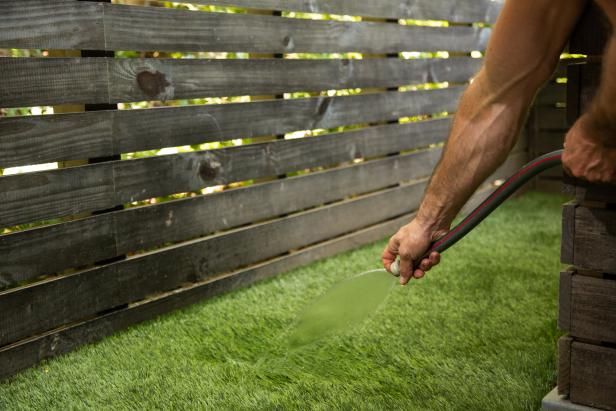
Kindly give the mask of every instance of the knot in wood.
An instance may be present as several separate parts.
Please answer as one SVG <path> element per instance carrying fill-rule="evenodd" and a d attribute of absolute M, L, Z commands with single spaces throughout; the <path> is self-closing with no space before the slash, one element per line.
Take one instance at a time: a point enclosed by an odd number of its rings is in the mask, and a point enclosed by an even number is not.
<path fill-rule="evenodd" d="M 283 39 L 283 46 L 286 48 L 284 49 L 290 50 L 294 49 L 294 42 L 292 37 L 287 35 Z"/>
<path fill-rule="evenodd" d="M 217 170 L 208 163 L 202 163 L 199 167 L 199 174 L 202 180 L 206 181 L 210 181 L 216 177 L 218 173 Z"/>
<path fill-rule="evenodd" d="M 155 98 L 164 92 L 165 90 L 170 84 L 167 80 L 165 74 L 158 71 L 154 72 L 148 71 L 142 71 L 137 74 L 137 82 L 140 89 L 145 95 L 151 98 Z"/>

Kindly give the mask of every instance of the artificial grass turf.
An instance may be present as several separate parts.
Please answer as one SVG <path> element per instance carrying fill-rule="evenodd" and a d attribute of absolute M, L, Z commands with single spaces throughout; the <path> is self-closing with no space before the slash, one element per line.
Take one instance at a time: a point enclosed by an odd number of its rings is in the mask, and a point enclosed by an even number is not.
<path fill-rule="evenodd" d="M 555 384 L 557 282 L 559 269 L 560 209 L 563 197 L 534 193 L 507 202 L 462 241 L 444 254 L 442 264 L 408 287 L 394 287 L 388 299 L 374 315 L 359 328 L 294 351 L 287 351 L 285 337 L 302 310 L 335 283 L 356 273 L 378 267 L 384 241 L 301 268 L 243 290 L 224 295 L 134 327 L 68 355 L 47 362 L 0 384 L 0 409 L 274 409 L 537 410 L 542 398 Z"/>

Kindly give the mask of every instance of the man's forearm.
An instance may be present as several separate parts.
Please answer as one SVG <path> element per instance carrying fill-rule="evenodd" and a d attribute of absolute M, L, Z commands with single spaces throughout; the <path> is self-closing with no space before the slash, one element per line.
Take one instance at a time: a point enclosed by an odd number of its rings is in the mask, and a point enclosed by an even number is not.
<path fill-rule="evenodd" d="M 446 231 L 463 205 L 477 188 L 506 158 L 514 144 L 525 119 L 528 108 L 541 85 L 551 76 L 570 31 L 584 4 L 583 0 L 573 0 L 564 4 L 554 0 L 509 0 L 505 5 L 488 46 L 485 64 L 476 78 L 463 95 L 441 160 L 434 173 L 417 216 L 417 220 L 430 231 L 437 233 Z"/>
<path fill-rule="evenodd" d="M 434 251 L 426 258 L 421 258 L 430 245 L 448 230 L 452 220 L 477 187 L 504 161 L 515 142 L 529 106 L 537 90 L 550 76 L 558 61 L 560 53 L 584 5 L 586 0 L 507 0 L 495 26 L 488 45 L 484 66 L 462 97 L 442 158 L 434 173 L 416 218 L 399 229 L 390 239 L 381 256 L 384 267 L 389 270 L 396 257 L 400 258 L 399 270 L 401 284 L 407 284 L 411 277 L 420 278 L 433 266 L 439 262 L 440 254 Z"/>
<path fill-rule="evenodd" d="M 491 86 L 486 79 L 486 75 L 483 70 L 463 95 L 441 160 L 435 170 L 417 216 L 418 221 L 435 231 L 447 230 L 461 208 L 478 187 L 507 157 L 516 141 L 537 88 L 543 80 L 543 76 L 535 76 L 532 72 L 497 87 Z"/>

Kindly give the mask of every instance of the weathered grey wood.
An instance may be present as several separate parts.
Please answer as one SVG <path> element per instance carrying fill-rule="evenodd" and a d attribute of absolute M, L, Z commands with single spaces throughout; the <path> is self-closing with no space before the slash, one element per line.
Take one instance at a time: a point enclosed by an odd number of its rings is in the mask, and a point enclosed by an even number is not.
<path fill-rule="evenodd" d="M 579 81 L 580 81 L 578 98 L 579 100 L 579 115 L 587 111 L 590 106 L 599 87 L 602 70 L 602 65 L 600 61 L 592 61 L 580 66 L 580 74 Z"/>
<path fill-rule="evenodd" d="M 160 295 L 95 318 L 56 329 L 46 333 L 0 348 L 0 379 L 10 376 L 43 360 L 71 351 L 81 345 L 97 341 L 116 331 L 175 309 L 195 303 L 206 298 L 237 289 L 318 259 L 328 257 L 349 249 L 378 240 L 393 233 L 412 218 L 412 214 L 407 214 L 396 218 L 308 247 L 232 273 L 214 280 L 210 279 L 192 284 L 171 292 Z M 486 195 L 482 189 L 469 201 L 474 202 L 474 197 L 478 195 Z"/>
<path fill-rule="evenodd" d="M 415 148 L 442 141 L 446 138 L 449 120 L 445 118 L 415 123 L 395 124 L 303 139 L 285 140 L 220 149 L 97 164 L 11 176 L 0 177 L 0 226 L 9 226 L 21 223 L 109 208 L 118 205 L 163 195 L 197 190 L 209 186 L 269 176 L 276 176 L 289 172 L 317 166 L 329 166 L 363 157 L 373 157 Z"/>
<path fill-rule="evenodd" d="M 594 56 L 601 56 L 610 37 L 611 32 L 609 20 L 598 4 L 592 2 L 587 4 L 582 15 L 575 26 L 569 42 L 569 51 L 572 53 L 579 53 Z"/>
<path fill-rule="evenodd" d="M 527 162 L 525 150 L 518 150 L 518 151 L 514 150 L 503 164 L 489 177 L 482 184 L 465 204 L 462 208 L 457 217 L 462 218 L 474 211 L 476 207 L 480 205 L 495 189 L 494 182 L 497 180 L 506 178 L 511 175 Z"/>
<path fill-rule="evenodd" d="M 566 59 L 560 59 L 555 70 L 551 77 L 550 82 L 556 82 L 560 78 L 567 78 L 568 68 L 570 65 L 579 63 L 584 61 L 584 58 L 570 58 Z"/>
<path fill-rule="evenodd" d="M 546 153 L 562 148 L 568 125 L 566 117 L 566 110 L 563 106 L 567 99 L 566 93 L 568 84 L 558 83 L 556 79 L 567 76 L 567 68 L 573 64 L 579 63 L 580 59 L 567 59 L 560 62 L 551 80 L 538 94 L 531 110 L 526 129 L 529 134 L 529 158 L 534 158 Z M 562 167 L 558 166 L 545 171 L 534 180 L 532 186 L 537 190 L 555 193 L 562 193 L 562 185 L 563 171 Z"/>
<path fill-rule="evenodd" d="M 336 52 L 392 53 L 403 51 L 430 51 L 437 50 L 460 51 L 484 50 L 491 30 L 487 27 L 458 26 L 440 27 L 407 26 L 387 23 L 328 21 L 247 14 L 210 13 L 152 7 L 139 7 L 85 2 L 67 1 L 58 4 L 42 1 L 29 1 L 5 0 L 0 6 L 0 13 L 6 17 L 5 24 L 0 25 L 0 47 L 11 48 L 94 49 L 105 50 L 214 51 L 265 53 L 311 52 L 317 53 Z M 493 10 L 497 7 L 488 7 L 481 11 Z M 251 30 L 241 30 L 247 26 Z"/>
<path fill-rule="evenodd" d="M 558 369 L 557 378 L 558 394 L 568 396 L 570 392 L 571 368 L 571 346 L 573 339 L 568 336 L 561 336 L 558 341 Z"/>
<path fill-rule="evenodd" d="M 88 320 L 64 327 L 0 348 L 0 379 L 8 377 L 43 360 L 71 351 L 81 345 L 97 341 L 116 331 L 176 309 L 198 302 L 204 299 L 241 288 L 263 279 L 271 277 L 313 261 L 331 256 L 358 246 L 379 240 L 392 233 L 411 219 L 412 215 L 403 216 L 333 239 L 272 259 L 263 263 L 244 268 L 217 279 L 198 282 L 168 293 L 161 294 L 125 308 Z"/>
<path fill-rule="evenodd" d="M 555 150 L 562 149 L 564 144 L 564 140 L 566 133 L 565 131 L 544 131 L 542 130 L 535 134 L 533 139 L 531 141 L 531 147 L 534 156 L 538 156 Z"/>
<path fill-rule="evenodd" d="M 571 327 L 571 310 L 572 276 L 575 274 L 571 271 L 564 271 L 560 273 L 559 284 L 559 297 L 558 304 L 559 308 L 558 315 L 558 328 L 564 331 L 570 331 Z"/>
<path fill-rule="evenodd" d="M 546 153 L 563 148 L 566 131 L 564 130 L 553 131 L 547 130 L 538 130 L 533 133 L 533 137 L 530 142 L 530 147 L 529 151 L 532 157 L 534 158 Z M 557 166 L 544 171 L 538 178 L 538 180 L 559 180 L 559 184 L 553 192 L 559 192 L 562 190 L 561 183 L 564 172 L 562 166 Z"/>
<path fill-rule="evenodd" d="M 603 342 L 616 343 L 616 280 L 580 275 L 570 275 L 570 305 L 562 307 L 560 311 L 564 316 L 570 316 L 570 324 L 567 329 L 572 337 Z"/>
<path fill-rule="evenodd" d="M 105 9 L 106 37 L 106 48 L 114 50 L 215 51 L 266 53 L 291 53 L 296 52 L 321 53 L 344 52 L 379 53 L 395 53 L 403 51 L 431 51 L 435 50 L 466 51 L 485 49 L 491 30 L 486 27 L 456 26 L 450 27 L 424 27 L 374 22 L 349 22 L 286 18 L 282 17 L 244 14 L 209 13 L 148 7 L 138 7 L 114 5 L 108 5 Z"/>
<path fill-rule="evenodd" d="M 504 179 L 510 177 L 528 162 L 528 153 L 524 150 L 519 150 L 517 151 L 513 151 L 507 159 L 487 180 L 486 178 L 486 182 L 492 182 L 499 179 Z"/>
<path fill-rule="evenodd" d="M 557 180 L 562 181 L 563 175 L 564 175 L 564 171 L 563 167 L 559 165 L 545 171 L 541 174 L 540 178 L 545 179 Z"/>
<path fill-rule="evenodd" d="M 0 327 L 3 331 L 0 335 L 0 346 L 8 344 L 71 322 L 91 317 L 98 312 L 124 304 L 138 301 L 151 294 L 172 290 L 184 284 L 213 278 L 227 272 L 281 255 L 292 249 L 296 249 L 351 232 L 414 211 L 422 197 L 425 181 L 390 189 L 267 222 L 183 243 L 125 260 L 25 287 L 0 292 Z"/>
<path fill-rule="evenodd" d="M 381 58 L 358 60 L 323 59 L 315 60 L 273 59 L 166 59 L 70 58 L 0 58 L 0 69 L 4 79 L 0 92 L 0 107 L 72 103 L 112 103 L 152 100 L 166 100 L 223 96 L 274 94 L 288 92 L 370 87 L 385 88 L 425 82 L 466 80 L 479 67 L 480 61 L 465 57 L 457 59 L 411 60 Z"/>
<path fill-rule="evenodd" d="M 89 165 L 71 168 L 0 177 L 0 227 L 7 227 L 23 223 L 49 219 L 62 216 L 75 215 L 87 210 L 103 210 L 122 203 L 111 204 L 116 196 L 112 164 L 104 164 Z"/>
<path fill-rule="evenodd" d="M 233 228 L 256 221 L 260 221 L 341 199 L 347 196 L 374 191 L 400 182 L 428 176 L 440 156 L 440 148 L 398 156 L 394 156 L 322 172 L 318 172 L 217 193 L 99 215 L 71 222 L 0 236 L 0 284 L 5 287 L 43 275 L 62 271 L 67 268 L 84 266 L 128 253 L 200 237 L 218 231 Z"/>
<path fill-rule="evenodd" d="M 567 91 L 566 114 L 568 124 L 573 125 L 581 113 L 580 102 L 581 74 L 581 68 L 583 65 L 582 61 L 579 63 L 570 65 L 567 69 Z"/>
<path fill-rule="evenodd" d="M 0 107 L 16 107 L 20 106 L 71 103 L 105 103 L 110 101 L 108 91 L 109 77 L 107 69 L 107 63 L 106 59 L 84 58 L 18 58 L 0 57 L 0 72 L 2 73 L 3 81 L 0 87 Z"/>
<path fill-rule="evenodd" d="M 0 118 L 0 168 L 65 160 L 110 156 L 122 153 L 216 141 L 274 135 L 299 130 L 334 127 L 351 124 L 389 121 L 408 116 L 443 111 L 451 112 L 455 111 L 461 88 L 449 88 L 442 90 L 424 90 L 408 92 L 396 92 L 374 93 L 350 96 L 305 98 L 224 104 L 132 110 L 110 111 L 52 115 Z M 453 81 L 467 79 L 475 68 L 470 63 L 466 72 L 464 64 L 451 66 L 456 69 L 446 77 Z M 440 63 L 435 60 L 426 63 L 426 68 L 432 65 L 433 74 Z"/>
<path fill-rule="evenodd" d="M 339 97 L 323 97 L 264 101 L 260 102 L 161 108 L 141 110 L 107 111 L 103 112 L 0 118 L 0 166 L 10 166 L 89 157 L 98 157 L 157 148 L 224 140 L 240 137 L 255 137 L 306 129 L 327 128 L 363 122 L 387 121 L 428 112 L 455 111 L 460 88 L 406 92 L 391 92 Z"/>
<path fill-rule="evenodd" d="M 574 250 L 575 228 L 575 211 L 577 204 L 574 200 L 563 205 L 562 231 L 561 250 L 561 262 L 566 263 L 572 263 L 574 260 Z"/>
<path fill-rule="evenodd" d="M 571 345 L 571 354 L 570 397 L 572 402 L 596 407 L 601 409 L 610 410 L 616 410 L 616 365 L 616 349 L 574 341 Z"/>
<path fill-rule="evenodd" d="M 2 0 L 0 4 L 0 48 L 44 49 L 104 49 L 105 43 L 103 16 L 103 4 L 94 2 L 79 2 L 72 0 Z"/>
<path fill-rule="evenodd" d="M 346 15 L 352 15 L 381 18 L 445 20 L 456 22 L 483 22 L 494 23 L 504 1 L 476 0 L 472 1 L 458 0 L 438 1 L 426 0 L 368 0 L 359 2 L 354 0 L 247 0 L 191 0 L 190 3 L 203 4 L 211 4 L 273 10 Z"/>
<path fill-rule="evenodd" d="M 568 69 L 567 96 L 567 115 L 568 123 L 572 125 L 580 115 L 587 110 L 599 85 L 601 74 L 601 66 L 600 62 L 595 61 L 570 65 Z"/>
<path fill-rule="evenodd" d="M 608 273 L 616 273 L 616 211 L 608 209 L 590 208 L 582 206 L 575 207 L 574 224 L 574 235 L 572 243 L 573 249 L 573 260 L 565 257 L 571 257 L 571 254 L 562 256 L 562 262 L 574 265 L 579 268 L 595 270 Z"/>
<path fill-rule="evenodd" d="M 543 130 L 567 130 L 568 126 L 565 108 L 555 107 L 540 106 L 535 109 L 536 111 L 535 115 L 536 125 L 537 128 Z"/>
<path fill-rule="evenodd" d="M 81 113 L 34 116 L 0 117 L 0 168 L 5 168 L 23 165 L 36 164 L 60 161 L 109 156 L 118 153 L 116 135 L 112 129 L 116 117 L 125 117 L 126 111 L 99 111 Z M 154 124 L 151 131 L 155 134 L 157 130 Z M 157 110 L 158 113 L 165 113 Z"/>
<path fill-rule="evenodd" d="M 575 196 L 577 203 L 592 202 L 601 202 L 611 204 L 616 204 L 616 185 L 612 184 L 594 184 L 571 177 L 567 175 L 564 180 L 567 192 Z"/>
<path fill-rule="evenodd" d="M 271 221 L 183 243 L 129 259 L 25 287 L 10 290 L 0 293 L 0 309 L 6 315 L 0 319 L 0 328 L 5 331 L 0 336 L 1 345 L 92 315 L 100 311 L 126 303 L 137 301 L 147 295 L 172 289 L 184 283 L 204 280 L 228 271 L 282 254 L 290 249 L 298 248 L 346 233 L 406 213 L 416 207 L 422 195 L 426 180 L 383 191 Z"/>
<path fill-rule="evenodd" d="M 544 178 L 540 176 L 536 179 L 535 185 L 534 183 L 534 188 L 539 191 L 558 194 L 566 194 L 563 183 L 562 178 L 556 179 L 548 178 Z"/>
<path fill-rule="evenodd" d="M 609 21 L 599 6 L 593 2 L 588 2 L 574 29 L 569 40 L 569 52 L 583 54 L 592 57 L 584 64 L 571 65 L 568 69 L 567 98 L 567 116 L 569 124 L 573 124 L 576 120 L 587 108 L 598 86 L 600 77 L 600 60 L 596 57 L 602 55 L 611 33 Z"/>
<path fill-rule="evenodd" d="M 535 99 L 534 104 L 539 105 L 555 106 L 558 103 L 565 103 L 566 101 L 567 88 L 565 84 L 553 82 L 550 82 L 540 90 Z"/>

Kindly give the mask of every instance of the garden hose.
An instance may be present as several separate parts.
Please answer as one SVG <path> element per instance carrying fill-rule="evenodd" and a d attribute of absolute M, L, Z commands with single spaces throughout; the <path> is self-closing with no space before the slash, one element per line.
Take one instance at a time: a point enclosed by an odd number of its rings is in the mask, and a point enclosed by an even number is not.
<path fill-rule="evenodd" d="M 441 253 L 459 241 L 471 231 L 518 189 L 532 178 L 542 172 L 548 169 L 561 164 L 562 153 L 562 149 L 542 155 L 528 163 L 510 177 L 491 194 L 477 207 L 456 226 L 441 238 L 433 243 L 425 254 L 416 261 L 421 261 L 435 251 Z M 394 276 L 399 276 L 399 260 L 397 259 L 391 264 L 390 271 Z"/>

